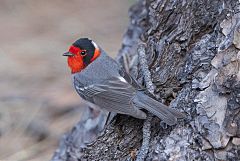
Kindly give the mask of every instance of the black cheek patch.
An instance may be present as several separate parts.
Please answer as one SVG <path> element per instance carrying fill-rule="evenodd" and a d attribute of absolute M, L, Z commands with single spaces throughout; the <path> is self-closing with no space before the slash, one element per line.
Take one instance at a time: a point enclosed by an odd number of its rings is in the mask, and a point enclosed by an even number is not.
<path fill-rule="evenodd" d="M 90 64 L 91 62 L 92 57 L 94 56 L 94 52 L 89 52 L 87 49 L 87 52 L 86 56 L 83 57 L 83 61 L 85 65 L 86 66 Z"/>
<path fill-rule="evenodd" d="M 91 63 L 91 59 L 92 59 L 94 55 L 95 49 L 94 45 L 93 45 L 91 40 L 87 38 L 80 38 L 80 39 L 73 43 L 73 45 L 83 50 L 86 50 L 86 56 L 83 57 L 83 61 L 85 66 L 89 65 Z"/>

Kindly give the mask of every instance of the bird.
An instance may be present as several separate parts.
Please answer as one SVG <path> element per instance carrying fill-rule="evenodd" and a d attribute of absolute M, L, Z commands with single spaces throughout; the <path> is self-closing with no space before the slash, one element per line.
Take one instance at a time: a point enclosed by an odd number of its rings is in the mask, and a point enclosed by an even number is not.
<path fill-rule="evenodd" d="M 184 118 L 186 115 L 174 109 L 169 107 L 149 96 L 146 90 L 128 73 L 112 58 L 99 46 L 92 40 L 88 38 L 81 38 L 77 40 L 70 46 L 68 51 L 63 54 L 63 56 L 67 56 L 67 62 L 69 67 L 71 71 L 72 80 L 74 88 L 81 98 L 98 106 L 101 108 L 111 112 L 128 115 L 140 119 L 146 119 L 147 116 L 145 110 L 160 118 L 164 122 L 169 125 L 173 125 L 176 124 L 179 118 Z"/>

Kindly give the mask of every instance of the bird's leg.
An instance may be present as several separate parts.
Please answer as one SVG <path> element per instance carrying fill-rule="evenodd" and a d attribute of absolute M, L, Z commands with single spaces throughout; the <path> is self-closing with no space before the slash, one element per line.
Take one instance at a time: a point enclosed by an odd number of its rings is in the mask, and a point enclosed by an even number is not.
<path fill-rule="evenodd" d="M 138 47 L 137 52 L 138 50 L 138 56 L 140 67 L 140 69 L 143 75 L 144 81 L 146 83 L 146 87 L 149 92 L 153 95 L 154 95 L 154 86 L 151 80 L 151 74 L 149 70 L 148 69 L 148 65 L 147 65 L 145 45 L 144 44 L 140 44 Z M 137 161 L 144 161 L 146 157 L 148 152 L 151 135 L 151 122 L 153 117 L 154 116 L 150 113 L 147 114 L 147 118 L 144 122 L 143 129 L 143 139 L 141 148 L 139 152 L 138 153 L 137 157 Z"/>
<path fill-rule="evenodd" d="M 116 113 L 112 112 L 108 112 L 107 116 L 104 127 L 105 130 L 105 127 L 113 121 L 113 119 L 116 115 Z"/>

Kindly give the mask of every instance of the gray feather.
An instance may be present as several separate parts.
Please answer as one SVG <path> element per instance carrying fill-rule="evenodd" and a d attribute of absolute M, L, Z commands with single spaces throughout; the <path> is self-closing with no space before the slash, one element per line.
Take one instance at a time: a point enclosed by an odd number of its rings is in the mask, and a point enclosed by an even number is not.
<path fill-rule="evenodd" d="M 144 92 L 138 91 L 140 92 L 137 92 L 135 97 L 134 97 L 133 101 L 137 107 L 143 108 L 155 115 L 159 117 L 161 119 L 166 123 L 169 125 L 173 125 L 177 123 L 177 118 L 184 118 L 185 116 L 185 115 L 171 108 L 170 108 L 163 104 L 155 100 L 143 93 Z"/>
<path fill-rule="evenodd" d="M 84 99 L 93 103 L 111 112 L 113 112 L 130 115 L 137 118 L 144 119 L 146 118 L 146 114 L 139 109 L 145 109 L 150 112 L 157 116 L 169 125 L 173 125 L 177 122 L 177 118 L 182 118 L 185 116 L 175 110 L 170 108 L 146 95 L 141 91 L 137 91 L 142 88 L 140 87 L 135 79 L 134 79 L 119 66 L 113 59 L 106 55 L 104 51 L 102 50 L 100 57 L 93 62 L 80 72 L 73 75 L 73 81 L 75 88 L 80 96 Z"/>
<path fill-rule="evenodd" d="M 86 86 L 78 90 L 80 88 L 76 87 L 75 87 L 79 94 L 80 93 L 88 100 L 92 100 L 91 102 L 109 111 L 124 114 L 130 115 L 137 118 L 144 119 L 146 118 L 146 114 L 135 106 L 132 105 L 132 99 L 135 95 L 136 91 L 131 85 L 126 82 L 123 82 L 119 79 L 114 77 L 104 81 L 100 84 L 97 84 Z"/>

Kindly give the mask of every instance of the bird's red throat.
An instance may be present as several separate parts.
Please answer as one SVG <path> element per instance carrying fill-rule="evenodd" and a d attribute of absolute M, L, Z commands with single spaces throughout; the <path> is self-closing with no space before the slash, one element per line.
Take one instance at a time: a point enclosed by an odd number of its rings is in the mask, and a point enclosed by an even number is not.
<path fill-rule="evenodd" d="M 70 67 L 72 75 L 73 74 L 79 72 L 86 68 L 87 66 L 84 62 L 84 56 L 83 56 L 80 54 L 82 50 L 74 46 L 71 46 L 69 50 L 73 55 L 74 53 L 74 56 L 72 56 L 68 57 L 68 66 Z M 92 62 L 100 56 L 100 50 L 97 48 L 95 48 L 94 54 L 90 61 L 90 63 Z"/>

